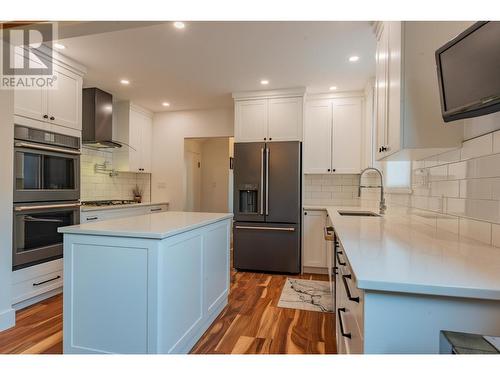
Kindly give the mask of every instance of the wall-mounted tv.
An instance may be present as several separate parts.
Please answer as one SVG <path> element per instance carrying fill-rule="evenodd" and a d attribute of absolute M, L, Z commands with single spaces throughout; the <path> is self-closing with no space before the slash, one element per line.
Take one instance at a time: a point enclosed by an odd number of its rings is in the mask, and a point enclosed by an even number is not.
<path fill-rule="evenodd" d="M 474 117 L 500 111 L 500 22 L 477 22 L 453 39 L 437 50 L 435 54 L 436 58 L 442 113 L 445 122 L 466 118 Z"/>

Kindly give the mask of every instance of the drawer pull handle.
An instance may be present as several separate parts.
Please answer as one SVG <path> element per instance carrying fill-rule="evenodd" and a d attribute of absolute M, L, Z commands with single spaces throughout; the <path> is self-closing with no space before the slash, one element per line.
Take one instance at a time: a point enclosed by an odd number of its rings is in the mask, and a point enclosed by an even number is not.
<path fill-rule="evenodd" d="M 49 282 L 52 281 L 62 278 L 60 277 L 62 276 L 58 275 L 55 277 L 41 282 L 35 283 L 33 283 L 33 286 L 38 286 Z"/>
<path fill-rule="evenodd" d="M 344 330 L 343 322 L 341 312 L 345 312 L 347 310 L 344 308 L 338 308 L 337 310 L 338 320 L 339 318 L 339 323 L 341 334 L 344 337 L 351 339 L 351 333 L 345 333 Z"/>
<path fill-rule="evenodd" d="M 162 211 L 162 208 L 153 208 L 149 210 L 152 212 Z"/>
<path fill-rule="evenodd" d="M 99 218 L 96 216 L 92 217 L 89 217 L 85 219 L 88 221 L 96 220 Z"/>
<path fill-rule="evenodd" d="M 337 251 L 336 254 L 337 260 L 339 265 L 345 266 L 346 264 L 346 263 L 341 261 L 340 258 L 339 254 L 342 254 L 342 251 Z"/>
<path fill-rule="evenodd" d="M 359 297 L 352 297 L 347 281 L 347 279 L 351 279 L 352 278 L 350 274 L 348 275 L 343 275 L 342 278 L 345 290 L 346 290 L 346 293 L 349 300 L 354 302 L 359 303 L 360 299 Z"/>

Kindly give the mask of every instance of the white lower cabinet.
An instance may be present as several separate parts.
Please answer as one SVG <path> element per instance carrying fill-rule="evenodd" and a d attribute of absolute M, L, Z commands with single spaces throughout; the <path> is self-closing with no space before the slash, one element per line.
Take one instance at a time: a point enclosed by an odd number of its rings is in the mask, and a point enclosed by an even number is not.
<path fill-rule="evenodd" d="M 164 203 L 162 204 L 156 204 L 144 206 L 144 205 L 137 207 L 116 208 L 108 209 L 85 211 L 81 211 L 80 216 L 80 222 L 82 223 L 95 222 L 99 221 L 112 219 L 117 218 L 134 216 L 147 214 L 150 213 L 157 213 L 161 212 L 168 211 L 168 204 Z"/>
<path fill-rule="evenodd" d="M 323 231 L 327 221 L 327 213 L 323 210 L 304 210 L 304 217 L 303 264 L 304 267 L 312 267 L 326 270 L 328 263 L 327 249 L 328 250 L 327 242 L 324 238 Z M 308 268 L 308 272 L 315 271 Z"/>

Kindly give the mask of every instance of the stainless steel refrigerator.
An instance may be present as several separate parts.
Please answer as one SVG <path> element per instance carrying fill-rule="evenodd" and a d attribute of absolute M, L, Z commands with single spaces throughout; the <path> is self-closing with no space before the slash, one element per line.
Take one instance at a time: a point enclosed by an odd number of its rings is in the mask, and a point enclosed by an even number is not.
<path fill-rule="evenodd" d="M 236 143 L 234 151 L 234 213 L 235 217 L 234 230 L 234 268 L 241 270 L 249 270 L 294 273 L 300 273 L 301 235 L 301 142 L 248 143 Z"/>

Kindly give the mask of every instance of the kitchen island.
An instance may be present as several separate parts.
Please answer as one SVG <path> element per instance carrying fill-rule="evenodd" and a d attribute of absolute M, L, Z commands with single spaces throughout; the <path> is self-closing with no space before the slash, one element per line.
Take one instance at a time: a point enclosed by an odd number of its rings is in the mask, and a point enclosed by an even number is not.
<path fill-rule="evenodd" d="M 221 213 L 164 212 L 65 227 L 58 229 L 64 236 L 64 322 L 63 329 L 64 353 L 187 353 L 227 304 L 229 285 L 229 261 L 231 214 Z"/>

